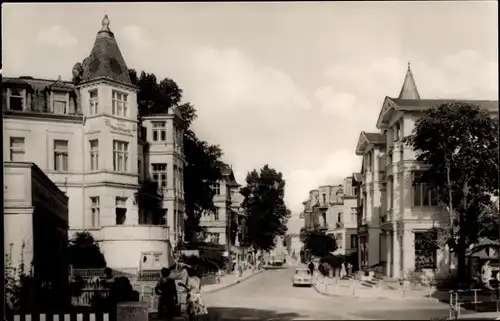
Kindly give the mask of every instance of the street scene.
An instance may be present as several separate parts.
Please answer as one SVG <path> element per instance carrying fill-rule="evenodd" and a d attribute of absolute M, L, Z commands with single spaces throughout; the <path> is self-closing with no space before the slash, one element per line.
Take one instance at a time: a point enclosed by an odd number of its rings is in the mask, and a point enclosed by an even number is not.
<path fill-rule="evenodd" d="M 432 2 L 339 2 L 59 3 L 3 4 L 2 105 L 4 172 L 4 321 L 357 320 L 500 320 L 500 269 L 498 47 L 498 5 L 492 1 Z"/>

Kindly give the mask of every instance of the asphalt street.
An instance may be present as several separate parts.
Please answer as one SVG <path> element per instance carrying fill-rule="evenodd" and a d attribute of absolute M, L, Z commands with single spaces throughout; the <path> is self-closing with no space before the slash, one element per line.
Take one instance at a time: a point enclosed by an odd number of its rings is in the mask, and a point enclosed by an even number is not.
<path fill-rule="evenodd" d="M 269 320 L 273 319 L 288 320 L 330 320 L 334 319 L 339 320 L 365 319 L 372 320 L 382 319 L 389 320 L 416 320 L 442 318 L 446 318 L 449 312 L 447 305 L 434 301 L 428 300 L 394 301 L 386 299 L 364 299 L 340 297 L 329 297 L 317 293 L 314 288 L 292 287 L 292 279 L 294 272 L 294 268 L 281 269 L 265 271 L 241 283 L 217 292 L 204 294 L 203 298 L 209 309 L 210 320 Z"/>

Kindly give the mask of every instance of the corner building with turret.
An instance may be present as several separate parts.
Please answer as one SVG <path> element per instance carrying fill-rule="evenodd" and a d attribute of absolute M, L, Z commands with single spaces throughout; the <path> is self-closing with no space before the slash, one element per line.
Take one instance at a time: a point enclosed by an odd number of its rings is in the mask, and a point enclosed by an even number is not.
<path fill-rule="evenodd" d="M 138 118 L 137 88 L 132 84 L 127 67 L 114 36 L 109 27 L 110 22 L 106 15 L 89 56 L 73 67 L 73 81 L 38 79 L 31 77 L 3 78 L 4 162 L 34 162 L 69 198 L 68 204 L 70 237 L 76 232 L 85 230 L 91 232 L 99 244 L 109 267 L 117 269 L 137 269 L 148 270 L 157 269 L 172 264 L 173 256 L 172 248 L 184 237 L 184 195 L 183 172 L 184 164 L 182 130 L 182 117 L 176 108 L 165 108 L 164 112 Z"/>

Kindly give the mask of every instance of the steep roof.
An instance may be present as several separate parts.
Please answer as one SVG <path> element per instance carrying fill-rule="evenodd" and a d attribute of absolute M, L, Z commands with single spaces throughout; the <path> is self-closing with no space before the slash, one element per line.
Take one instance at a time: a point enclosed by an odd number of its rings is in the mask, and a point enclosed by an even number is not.
<path fill-rule="evenodd" d="M 491 100 L 471 100 L 449 99 L 410 99 L 390 98 L 396 105 L 398 110 L 404 111 L 423 110 L 434 107 L 440 105 L 450 103 L 466 103 L 478 106 L 487 110 L 491 112 L 498 110 L 499 106 L 499 102 Z"/>
<path fill-rule="evenodd" d="M 113 33 L 109 28 L 110 21 L 106 14 L 102 21 L 102 28 L 97 34 L 95 42 L 89 57 L 85 58 L 82 64 L 81 82 L 85 82 L 100 78 L 107 78 L 128 85 L 133 85 L 129 76 L 128 68 L 124 60 Z"/>
<path fill-rule="evenodd" d="M 420 99 L 420 98 L 413 74 L 411 70 L 410 64 L 408 61 L 408 67 L 402 87 L 398 98 L 401 99 Z"/>

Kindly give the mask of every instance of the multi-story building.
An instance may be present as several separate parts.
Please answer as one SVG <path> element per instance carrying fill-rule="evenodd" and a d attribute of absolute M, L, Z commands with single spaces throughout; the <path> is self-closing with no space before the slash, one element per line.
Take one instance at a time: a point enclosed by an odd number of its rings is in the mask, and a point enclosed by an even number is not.
<path fill-rule="evenodd" d="M 84 230 L 90 231 L 98 242 L 109 267 L 154 269 L 171 264 L 172 246 L 182 239 L 184 220 L 182 131 L 178 125 L 182 120 L 176 108 L 165 108 L 165 112 L 138 118 L 137 87 L 132 84 L 127 67 L 114 36 L 109 27 L 109 20 L 106 15 L 89 56 L 73 68 L 73 81 L 37 79 L 32 77 L 4 78 L 2 86 L 3 96 L 4 154 L 9 161 L 32 161 L 70 198 L 68 202 L 70 234 Z M 157 203 L 157 209 L 141 205 Z M 147 188 L 151 181 L 155 182 L 153 190 Z"/>
<path fill-rule="evenodd" d="M 304 219 L 304 227 L 309 231 L 313 230 L 322 231 L 336 239 L 337 247 L 335 254 L 347 255 L 357 251 L 357 234 L 356 189 L 353 185 L 353 181 L 352 177 L 347 177 L 341 185 L 324 185 L 309 192 L 309 198 L 303 202 L 304 206 L 304 211 L 302 215 Z"/>
<path fill-rule="evenodd" d="M 378 132 L 371 133 L 361 132 L 356 149 L 356 154 L 363 157 L 361 178 L 356 179 L 361 185 L 362 212 L 360 234 L 361 247 L 367 249 L 365 266 L 385 265 L 386 275 L 397 278 L 405 275 L 410 272 L 427 268 L 435 269 L 439 274 L 448 274 L 450 266 L 447 249 L 442 249 L 433 254 L 425 252 L 415 246 L 415 240 L 422 236 L 423 232 L 448 221 L 449 217 L 446 211 L 437 205 L 431 189 L 421 184 L 414 184 L 415 179 L 426 166 L 415 161 L 415 151 L 405 143 L 405 138 L 412 133 L 415 123 L 425 110 L 437 105 L 454 101 L 447 99 L 421 99 L 411 70 L 409 66 L 398 98 L 385 97 L 377 122 Z M 498 101 L 473 100 L 468 102 L 489 110 L 493 115 L 498 115 Z"/>
<path fill-rule="evenodd" d="M 356 195 L 357 193 L 356 188 L 353 184 L 353 177 L 348 177 L 344 179 L 343 185 L 332 186 L 329 203 L 328 216 L 329 227 L 327 234 L 335 236 L 337 247 L 336 255 L 337 254 L 349 255 L 357 251 L 357 244 L 358 240 L 357 231 L 357 222 Z"/>
<path fill-rule="evenodd" d="M 235 245 L 238 233 L 233 233 L 232 241 L 230 235 L 230 229 L 236 230 L 240 226 L 238 218 L 240 214 L 240 206 L 242 201 L 242 196 L 239 192 L 240 185 L 236 182 L 232 168 L 228 165 L 224 164 L 221 170 L 222 174 L 222 179 L 213 185 L 214 196 L 213 201 L 215 207 L 215 211 L 201 217 L 199 225 L 205 229 L 205 242 L 226 245 Z M 231 240 L 230 244 L 227 240 Z"/>

